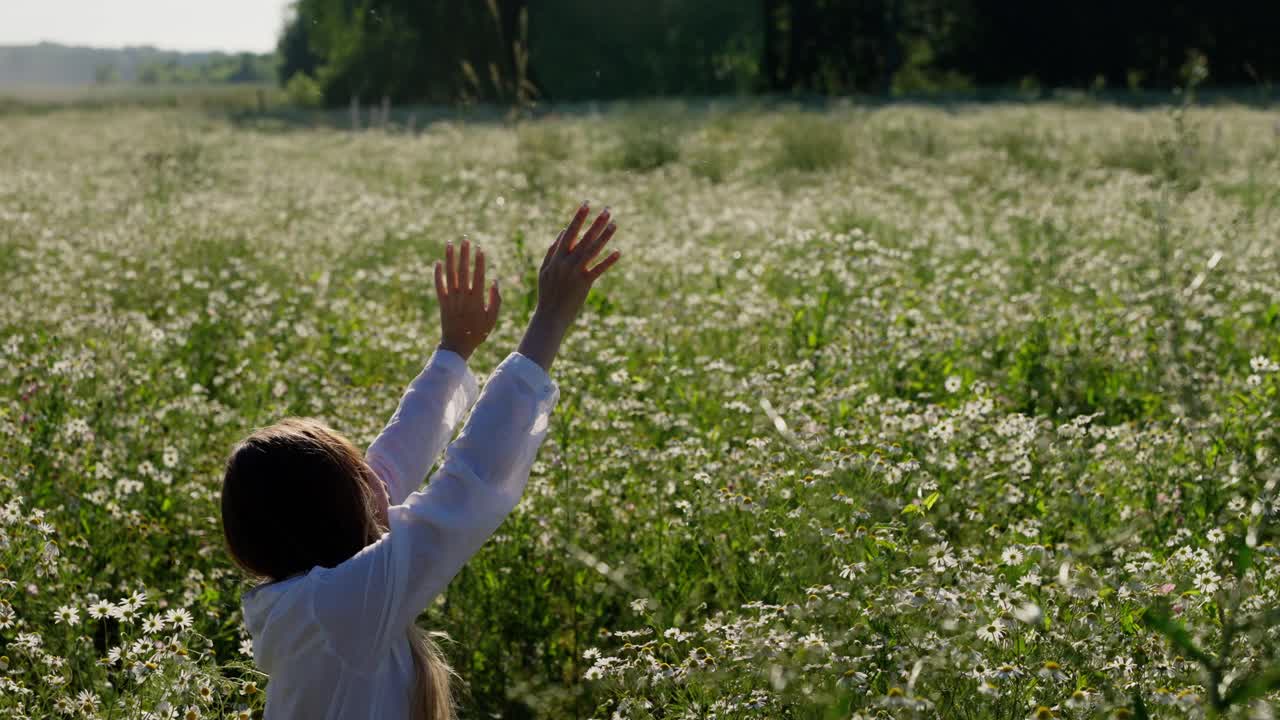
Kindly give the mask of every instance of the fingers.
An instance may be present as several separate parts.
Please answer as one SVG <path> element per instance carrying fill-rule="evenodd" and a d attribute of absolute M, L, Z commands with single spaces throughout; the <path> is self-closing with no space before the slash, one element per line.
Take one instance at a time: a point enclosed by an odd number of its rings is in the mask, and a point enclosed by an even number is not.
<path fill-rule="evenodd" d="M 578 209 L 565 231 L 564 237 L 559 241 L 557 253 L 561 255 L 565 254 L 573 249 L 575 240 L 589 212 L 589 206 L 585 201 Z"/>
<path fill-rule="evenodd" d="M 448 241 L 446 248 L 446 269 L 447 289 L 450 294 L 458 290 L 458 280 L 455 263 L 453 246 L 451 241 Z"/>
<path fill-rule="evenodd" d="M 462 292 L 466 293 L 472 290 L 470 268 L 470 240 L 464 237 L 462 241 L 460 269 L 458 274 L 459 278 L 459 288 Z"/>
<path fill-rule="evenodd" d="M 485 258 L 482 250 L 477 248 L 475 262 L 475 272 L 474 281 L 470 286 L 471 290 L 475 292 L 481 292 L 485 285 Z"/>
<path fill-rule="evenodd" d="M 621 254 L 619 250 L 615 250 L 612 254 L 594 268 L 586 272 L 590 281 L 594 282 L 597 278 L 610 268 L 619 258 Z"/>
<path fill-rule="evenodd" d="M 489 296 L 489 303 L 486 311 L 487 323 L 491 328 L 495 325 L 501 304 L 501 297 L 496 279 L 490 289 Z"/>
<path fill-rule="evenodd" d="M 438 299 L 442 302 L 447 296 L 447 290 L 445 285 L 443 265 L 438 261 L 436 262 L 434 276 L 437 295 Z"/>
<path fill-rule="evenodd" d="M 550 260 L 552 256 L 556 254 L 557 250 L 565 235 L 565 230 L 562 230 L 558 235 L 556 239 L 549 247 L 544 257 L 543 266 Z"/>
<path fill-rule="evenodd" d="M 577 257 L 584 250 L 590 250 L 591 246 L 604 230 L 609 219 L 610 214 L 607 206 L 597 217 L 580 241 L 571 252 Z"/>
<path fill-rule="evenodd" d="M 581 247 L 581 251 L 577 256 L 576 254 L 578 267 L 583 267 L 597 256 L 614 234 L 617 228 L 615 223 L 610 222 L 591 245 L 586 245 L 586 240 L 581 244 L 586 247 Z"/>

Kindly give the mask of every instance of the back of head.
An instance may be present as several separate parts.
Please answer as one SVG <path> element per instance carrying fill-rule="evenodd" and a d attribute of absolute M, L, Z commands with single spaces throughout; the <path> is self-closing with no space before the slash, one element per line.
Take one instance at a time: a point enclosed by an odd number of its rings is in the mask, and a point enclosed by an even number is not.
<path fill-rule="evenodd" d="M 380 483 L 354 443 L 312 418 L 290 418 L 256 431 L 236 445 L 226 464 L 221 501 L 224 536 L 230 555 L 240 567 L 256 577 L 276 582 L 319 566 L 333 568 L 377 540 L 387 528 L 378 521 L 377 505 L 372 489 Z M 451 671 L 439 649 L 424 630 L 413 625 L 408 633 L 417 676 L 413 696 L 413 717 L 425 720 L 446 720 L 454 715 L 449 685 Z"/>
<path fill-rule="evenodd" d="M 221 504 L 224 534 L 229 551 L 236 563 L 254 576 L 275 581 L 306 572 L 316 566 L 333 567 L 350 558 L 381 535 L 367 476 L 373 472 L 358 449 L 347 439 L 313 418 L 290 418 L 258 430 L 240 442 L 228 458 L 223 481 Z"/>

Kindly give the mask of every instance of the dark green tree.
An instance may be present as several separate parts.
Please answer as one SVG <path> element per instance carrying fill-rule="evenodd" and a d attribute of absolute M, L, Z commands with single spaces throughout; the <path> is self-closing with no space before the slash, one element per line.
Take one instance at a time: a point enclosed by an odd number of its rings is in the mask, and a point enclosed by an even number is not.
<path fill-rule="evenodd" d="M 448 0 L 298 0 L 295 19 L 288 26 L 282 41 L 283 56 L 282 79 L 313 67 L 328 102 L 341 105 L 354 96 L 373 101 L 385 96 L 396 102 L 452 102 L 461 99 L 512 100 L 518 93 L 521 62 L 517 35 L 526 0 L 489 0 L 485 2 L 455 2 Z"/>
<path fill-rule="evenodd" d="M 652 0 L 648 2 L 596 2 L 592 0 L 541 0 L 530 7 L 531 61 L 546 97 L 554 99 L 614 98 L 641 95 L 705 95 L 763 89 L 760 64 L 764 38 L 764 14 L 760 5 L 732 0 Z"/>
<path fill-rule="evenodd" d="M 308 28 L 310 24 L 299 11 L 298 4 L 296 1 L 292 7 L 292 13 L 286 23 L 277 45 L 278 65 L 278 78 L 281 85 L 286 85 L 295 74 L 302 73 L 315 77 L 321 58 L 312 50 Z"/>
<path fill-rule="evenodd" d="M 328 103 L 342 105 L 355 96 L 370 104 L 388 96 L 393 102 L 520 101 L 536 96 L 556 100 L 750 92 L 813 94 L 883 93 L 939 86 L 1015 86 L 1030 77 L 1040 87 L 1122 87 L 1137 82 L 1154 89 L 1177 86 L 1190 53 L 1207 55 L 1212 83 L 1230 86 L 1266 85 L 1280 76 L 1280 48 L 1269 29 L 1280 26 L 1280 4 L 1234 0 L 1135 0 L 1131 2 L 1013 3 L 1002 0 L 720 0 L 538 0 L 299 0 L 279 42 L 281 82 L 300 72 L 316 77 Z"/>

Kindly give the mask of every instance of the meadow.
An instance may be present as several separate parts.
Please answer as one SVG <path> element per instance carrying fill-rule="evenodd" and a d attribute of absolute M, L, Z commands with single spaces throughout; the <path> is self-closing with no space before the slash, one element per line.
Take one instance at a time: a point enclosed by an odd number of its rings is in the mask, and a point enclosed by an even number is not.
<path fill-rule="evenodd" d="M 469 363 L 481 379 L 515 346 L 533 305 L 537 262 L 579 201 L 612 206 L 623 260 L 598 284 L 552 371 L 562 394 L 521 505 L 420 621 L 448 634 L 463 718 L 1272 718 L 1280 696 L 1280 426 L 1280 113 L 1232 105 L 1123 109 L 1076 103 L 802 108 L 654 103 L 504 122 L 436 122 L 413 132 L 265 127 L 182 108 L 82 109 L 0 114 L 0 635 L 0 713 L 13 718 L 257 718 L 269 679 L 255 671 L 238 597 L 250 584 L 226 559 L 217 512 L 222 463 L 237 438 L 285 415 L 315 415 L 367 446 L 439 340 L 431 271 L 447 240 L 467 235 L 484 250 L 506 299 L 497 330 Z"/>

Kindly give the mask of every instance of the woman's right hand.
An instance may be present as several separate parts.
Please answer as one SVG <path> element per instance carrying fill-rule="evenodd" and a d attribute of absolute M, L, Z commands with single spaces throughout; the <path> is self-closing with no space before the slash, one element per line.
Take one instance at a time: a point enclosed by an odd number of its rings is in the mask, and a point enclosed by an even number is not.
<path fill-rule="evenodd" d="M 619 259 L 620 251 L 615 251 L 593 267 L 588 266 L 614 234 L 617 226 L 611 222 L 608 207 L 599 215 L 579 240 L 578 235 L 589 213 L 589 204 L 583 203 L 567 226 L 548 249 L 539 272 L 537 305 L 518 351 L 536 362 L 548 373 L 561 343 L 585 301 L 593 283 Z"/>

